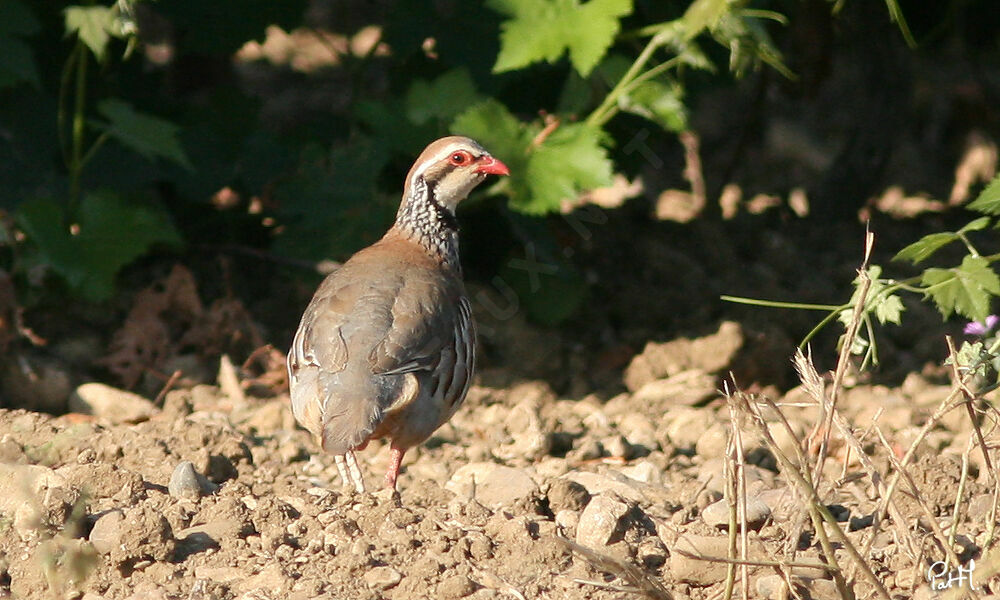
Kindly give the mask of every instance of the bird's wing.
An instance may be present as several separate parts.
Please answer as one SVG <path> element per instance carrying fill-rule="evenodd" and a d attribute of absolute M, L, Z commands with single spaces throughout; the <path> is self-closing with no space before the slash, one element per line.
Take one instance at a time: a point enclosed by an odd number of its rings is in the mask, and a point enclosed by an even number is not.
<path fill-rule="evenodd" d="M 386 329 L 385 337 L 374 346 L 368 358 L 374 374 L 391 375 L 435 370 L 440 362 L 442 353 L 455 345 L 454 329 L 456 320 L 456 304 L 461 297 L 439 278 L 418 273 L 407 278 L 403 286 L 396 295 L 389 313 L 391 325 Z"/>

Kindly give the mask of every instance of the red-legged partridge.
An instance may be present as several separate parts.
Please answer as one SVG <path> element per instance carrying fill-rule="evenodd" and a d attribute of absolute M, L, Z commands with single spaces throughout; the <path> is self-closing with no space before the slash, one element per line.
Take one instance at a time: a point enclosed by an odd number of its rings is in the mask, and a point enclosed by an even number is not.
<path fill-rule="evenodd" d="M 293 416 L 319 439 L 324 450 L 334 455 L 343 483 L 364 492 L 363 479 L 354 454 L 374 438 L 390 439 L 390 462 L 385 485 L 394 488 L 404 452 L 425 440 L 454 413 L 466 396 L 474 368 L 476 331 L 463 283 L 459 258 L 456 207 L 488 174 L 507 175 L 509 169 L 470 138 L 451 136 L 432 142 L 420 155 L 408 173 L 395 223 L 379 241 L 357 253 L 323 281 L 304 313 L 287 358 Z"/>

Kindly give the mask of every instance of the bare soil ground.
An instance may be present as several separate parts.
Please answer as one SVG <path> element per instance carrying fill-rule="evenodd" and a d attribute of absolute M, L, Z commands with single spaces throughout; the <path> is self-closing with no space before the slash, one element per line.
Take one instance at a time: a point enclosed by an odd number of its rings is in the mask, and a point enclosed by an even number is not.
<path fill-rule="evenodd" d="M 856 383 L 843 390 L 837 408 L 872 462 L 869 470 L 835 432 L 817 492 L 845 538 L 829 523 L 819 533 L 805 513 L 811 499 L 775 452 L 793 457 L 798 446 L 813 464 L 817 447 L 806 438 L 821 418 L 816 402 L 802 385 L 780 396 L 772 387 L 761 396 L 738 395 L 760 409 L 779 450 L 768 447 L 745 409 L 732 421 L 717 373 L 724 373 L 743 342 L 741 328 L 730 322 L 708 337 L 649 346 L 624 372 L 628 391 L 612 397 L 560 397 L 542 380 L 521 380 L 493 387 L 483 381 L 503 381 L 503 372 L 485 372 L 456 417 L 424 445 L 407 454 L 397 495 L 380 489 L 388 449 L 375 443 L 359 455 L 372 494 L 342 490 L 333 461 L 292 421 L 287 396 L 257 397 L 207 384 L 168 392 L 159 407 L 139 398 L 117 399 L 110 409 L 101 408 L 100 393 L 85 402 L 95 414 L 54 416 L 21 410 L 0 410 L 0 596 L 16 598 L 167 598 L 172 599 L 451 598 L 721 598 L 726 584 L 727 564 L 703 559 L 742 555 L 729 552 L 727 482 L 745 484 L 748 530 L 746 558 L 772 566 L 749 566 L 746 579 L 735 571 L 735 594 L 746 584 L 751 598 L 786 598 L 785 576 L 802 598 L 840 598 L 820 542 L 827 536 L 840 569 L 859 598 L 877 597 L 867 569 L 892 598 L 931 598 L 927 569 L 948 557 L 938 537 L 965 564 L 975 559 L 974 585 L 985 598 L 997 593 L 997 551 L 982 555 L 995 526 L 995 474 L 986 467 L 963 404 L 931 420 L 939 406 L 956 397 L 949 382 L 912 375 L 898 388 Z M 885 520 L 874 523 L 881 497 L 871 475 L 891 483 L 899 461 L 917 441 Z M 997 447 L 994 413 L 978 414 L 987 443 Z M 181 478 L 183 461 L 191 461 L 196 477 Z M 863 568 L 850 557 L 849 545 L 861 552 Z M 781 407 L 780 414 L 761 400 L 767 394 Z M 742 453 L 729 451 L 741 439 Z"/>

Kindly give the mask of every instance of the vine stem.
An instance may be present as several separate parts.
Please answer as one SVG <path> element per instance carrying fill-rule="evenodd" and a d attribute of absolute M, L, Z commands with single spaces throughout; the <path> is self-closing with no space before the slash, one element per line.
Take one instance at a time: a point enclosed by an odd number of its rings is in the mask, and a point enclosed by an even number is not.
<path fill-rule="evenodd" d="M 585 122 L 588 126 L 597 127 L 603 126 L 614 114 L 616 105 L 620 97 L 627 92 L 627 87 L 637 76 L 656 50 L 666 42 L 664 32 L 660 31 L 651 38 L 635 61 L 608 94 L 601 103 L 587 118 Z"/>
<path fill-rule="evenodd" d="M 83 165 L 83 150 L 85 130 L 86 78 L 88 65 L 87 53 L 78 39 L 76 57 L 74 109 L 72 127 L 71 153 L 68 167 L 69 175 L 69 196 L 65 215 L 66 225 L 71 224 L 75 219 L 80 197 L 80 181 Z"/>

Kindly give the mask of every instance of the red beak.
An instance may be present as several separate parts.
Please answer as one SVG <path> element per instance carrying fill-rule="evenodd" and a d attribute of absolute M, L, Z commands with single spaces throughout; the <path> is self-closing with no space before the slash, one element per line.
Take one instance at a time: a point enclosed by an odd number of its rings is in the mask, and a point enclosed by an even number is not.
<path fill-rule="evenodd" d="M 488 155 L 484 155 L 477 160 L 478 166 L 474 172 L 497 175 L 509 175 L 509 169 L 504 163 L 493 157 Z"/>

